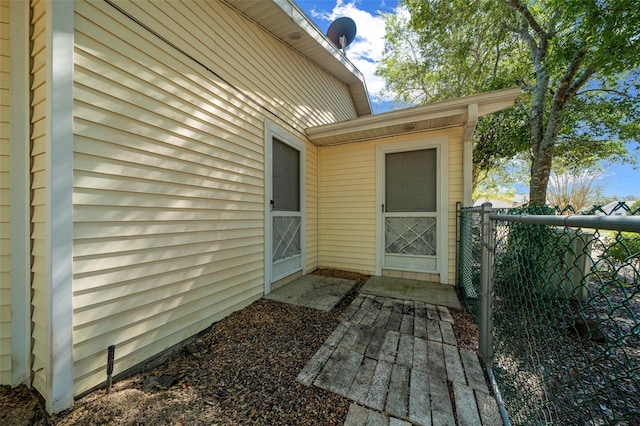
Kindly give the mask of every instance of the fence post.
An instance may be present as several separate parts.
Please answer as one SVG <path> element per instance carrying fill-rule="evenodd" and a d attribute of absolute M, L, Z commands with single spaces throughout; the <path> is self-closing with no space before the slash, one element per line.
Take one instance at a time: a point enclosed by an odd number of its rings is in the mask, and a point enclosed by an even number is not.
<path fill-rule="evenodd" d="M 479 355 L 484 364 L 486 369 L 491 369 L 493 360 L 492 337 L 492 297 L 494 257 L 494 247 L 495 241 L 494 228 L 489 217 L 492 210 L 492 204 L 488 202 L 482 203 L 481 220 L 481 266 L 480 289 L 480 310 L 479 333 Z"/>

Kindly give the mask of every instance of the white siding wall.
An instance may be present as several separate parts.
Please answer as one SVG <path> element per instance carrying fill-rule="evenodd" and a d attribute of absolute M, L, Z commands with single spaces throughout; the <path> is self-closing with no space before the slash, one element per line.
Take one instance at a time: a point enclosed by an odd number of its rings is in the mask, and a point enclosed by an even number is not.
<path fill-rule="evenodd" d="M 9 103 L 9 69 L 10 65 L 9 54 L 9 0 L 0 0 L 0 384 L 11 384 L 11 304 L 10 285 L 10 244 L 9 181 L 10 155 L 9 124 L 10 120 Z"/>
<path fill-rule="evenodd" d="M 31 152 L 32 158 L 31 176 L 32 202 L 32 302 L 32 356 L 33 386 L 44 395 L 46 394 L 46 328 L 46 294 L 46 261 L 45 218 L 46 202 L 45 187 L 46 183 L 45 162 L 45 148 L 46 144 L 45 123 L 46 108 L 45 91 L 45 61 L 46 49 L 45 18 L 46 0 L 32 0 L 32 47 L 31 51 L 32 69 L 32 118 Z"/>
<path fill-rule="evenodd" d="M 220 2 L 117 2 L 121 7 L 208 67 L 212 73 L 104 2 L 76 2 L 74 159 L 74 390 L 76 394 L 99 384 L 104 378 L 107 345 L 116 344 L 116 374 L 197 332 L 262 295 L 264 280 L 264 121 L 266 117 L 300 134 L 305 127 L 355 116 L 348 89 Z M 314 269 L 317 262 L 317 147 L 307 144 L 307 268 Z"/>
<path fill-rule="evenodd" d="M 320 195 L 319 199 L 320 245 L 319 261 L 321 267 L 336 268 L 375 274 L 376 214 L 376 145 L 417 139 L 415 135 L 383 139 L 371 142 L 341 145 L 332 147 L 323 147 L 319 148 L 320 166 Z M 455 274 L 455 204 L 462 199 L 462 141 L 463 129 L 459 127 L 441 131 L 430 132 L 418 137 L 423 139 L 445 135 L 449 136 L 448 201 L 449 216 L 448 241 L 449 283 L 453 285 Z M 388 275 L 425 280 L 438 280 L 437 276 L 430 274 L 418 274 L 397 271 Z"/>

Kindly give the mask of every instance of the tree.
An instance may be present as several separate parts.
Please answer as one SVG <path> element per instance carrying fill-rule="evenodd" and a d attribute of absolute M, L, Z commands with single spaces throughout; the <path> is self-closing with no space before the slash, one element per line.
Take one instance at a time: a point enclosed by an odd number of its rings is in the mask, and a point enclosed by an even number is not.
<path fill-rule="evenodd" d="M 388 17 L 385 49 L 378 74 L 385 78 L 387 91 L 396 93 L 403 102 L 420 103 L 518 85 L 525 89 L 520 104 L 516 109 L 494 115 L 479 123 L 474 146 L 474 161 L 478 169 L 476 177 L 523 150 L 530 150 L 530 196 L 533 204 L 545 204 L 549 177 L 553 166 L 580 170 L 604 159 L 614 160 L 629 159 L 624 142 L 638 140 L 639 128 L 638 76 L 640 35 L 639 0 L 552 0 L 523 2 L 519 0 L 482 1 L 404 0 L 410 18 Z"/>
<path fill-rule="evenodd" d="M 577 174 L 565 173 L 551 175 L 548 187 L 548 194 L 547 199 L 551 206 L 556 206 L 562 209 L 571 206 L 574 212 L 578 212 L 589 206 L 589 198 L 596 189 L 596 181 L 600 174 L 599 170 L 584 170 Z"/>
<path fill-rule="evenodd" d="M 625 77 L 623 73 L 636 69 L 640 64 L 638 53 L 640 46 L 640 14 L 638 0 L 551 0 L 525 3 L 520 0 L 503 0 L 504 4 L 514 13 L 514 20 L 506 23 L 511 31 L 517 34 L 526 42 L 532 59 L 535 82 L 531 88 L 533 95 L 530 118 L 531 160 L 530 199 L 532 204 L 542 205 L 546 203 L 547 188 L 552 166 L 553 152 L 558 140 L 572 100 L 583 94 L 611 92 L 617 94 L 610 100 L 613 105 L 620 98 L 620 106 L 638 114 L 637 102 L 630 103 L 630 95 L 616 90 L 615 85 Z M 628 118 L 622 116 L 620 120 L 600 123 L 611 131 L 617 131 L 624 136 L 627 130 Z M 586 96 L 586 104 L 598 105 L 597 96 Z"/>
<path fill-rule="evenodd" d="M 411 14 L 411 19 L 403 15 L 387 15 L 385 49 L 377 73 L 386 80 L 386 92 L 393 93 L 402 104 L 430 102 L 514 86 L 519 76 L 526 72 L 528 59 L 524 44 L 520 42 L 504 28 L 494 25 L 493 18 L 500 11 L 491 0 L 473 3 L 473 7 L 467 7 L 467 1 L 433 1 L 406 5 L 419 7 L 419 11 Z M 527 103 L 519 103 L 515 108 L 480 118 L 474 137 L 473 191 L 483 187 L 496 188 L 500 186 L 492 177 L 501 175 L 500 169 L 505 160 L 528 148 Z M 418 20 L 424 16 L 429 16 L 429 22 L 447 23 L 447 25 L 429 25 Z M 457 12 L 459 19 L 449 19 Z M 478 25 L 468 25 L 471 21 Z"/>

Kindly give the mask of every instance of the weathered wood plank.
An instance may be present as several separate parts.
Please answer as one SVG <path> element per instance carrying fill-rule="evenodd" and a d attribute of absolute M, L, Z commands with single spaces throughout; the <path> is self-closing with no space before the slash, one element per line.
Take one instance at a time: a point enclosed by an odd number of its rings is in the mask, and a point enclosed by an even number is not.
<path fill-rule="evenodd" d="M 370 338 L 369 343 L 365 351 L 365 356 L 375 359 L 379 359 L 380 352 L 386 336 L 387 331 L 383 328 L 374 328 Z"/>
<path fill-rule="evenodd" d="M 467 385 L 474 389 L 479 390 L 488 394 L 489 393 L 485 377 L 478 358 L 475 352 L 465 348 L 461 348 L 459 349 L 467 381 Z"/>
<path fill-rule="evenodd" d="M 398 345 L 400 337 L 400 333 L 396 331 L 387 331 L 384 342 L 380 351 L 379 358 L 381 361 L 394 362 L 397 354 Z"/>
<path fill-rule="evenodd" d="M 367 426 L 388 426 L 389 424 L 389 418 L 382 413 L 376 411 L 370 410 L 369 409 L 368 419 L 366 425 Z"/>
<path fill-rule="evenodd" d="M 481 419 L 483 425 L 497 425 L 502 426 L 503 423 L 497 403 L 494 397 L 481 391 L 474 390 L 477 404 Z"/>
<path fill-rule="evenodd" d="M 440 321 L 439 324 L 443 343 L 452 345 L 456 345 L 457 343 L 453 329 L 451 323 Z"/>
<path fill-rule="evenodd" d="M 369 412 L 367 408 L 351 403 L 345 421 L 344 426 L 364 426 L 366 425 Z"/>
<path fill-rule="evenodd" d="M 448 387 L 445 380 L 431 376 L 429 382 L 430 386 L 430 390 L 432 418 L 432 422 L 433 426 L 439 426 L 444 425 L 451 426 L 455 425 L 455 420 L 453 414 L 453 410 L 449 394 Z"/>
<path fill-rule="evenodd" d="M 414 327 L 414 319 L 413 315 L 409 314 L 403 314 L 402 317 L 400 327 L 400 332 L 411 335 L 413 335 Z"/>
<path fill-rule="evenodd" d="M 309 386 L 311 385 L 333 352 L 333 349 L 327 346 L 323 345 L 316 352 L 303 369 L 298 375 L 296 379 L 299 382 Z"/>
<path fill-rule="evenodd" d="M 400 328 L 402 318 L 402 314 L 400 313 L 391 311 L 391 313 L 388 320 L 386 325 L 386 329 L 389 330 L 398 331 Z"/>
<path fill-rule="evenodd" d="M 360 322 L 360 324 L 365 325 L 372 326 L 379 315 L 381 311 L 377 308 L 371 308 L 367 314 L 365 316 Z"/>
<path fill-rule="evenodd" d="M 341 322 L 327 338 L 324 343 L 324 344 L 328 346 L 333 347 L 337 346 L 340 341 L 343 337 L 346 332 L 351 325 L 351 323 L 347 321 L 348 322 Z"/>
<path fill-rule="evenodd" d="M 439 321 L 432 320 L 428 319 L 427 322 L 427 335 L 428 339 L 433 341 L 442 342 L 442 337 L 439 324 Z"/>
<path fill-rule="evenodd" d="M 437 308 L 440 318 L 441 321 L 444 321 L 452 324 L 454 321 L 452 317 L 448 308 L 443 306 L 437 306 Z"/>
<path fill-rule="evenodd" d="M 372 327 L 381 328 L 386 328 L 387 323 L 391 314 L 391 310 L 380 310 L 378 316 L 374 322 Z"/>
<path fill-rule="evenodd" d="M 429 398 L 429 380 L 427 372 L 411 369 L 409 396 L 409 420 L 415 424 L 423 426 L 431 426 L 431 414 Z"/>
<path fill-rule="evenodd" d="M 427 312 L 427 319 L 434 320 L 439 320 L 439 316 L 438 311 L 436 306 L 431 304 L 427 304 L 425 305 Z"/>
<path fill-rule="evenodd" d="M 430 373 L 430 377 L 436 377 L 439 379 L 446 380 L 446 370 L 443 350 L 443 346 L 440 342 L 428 341 L 428 372 Z"/>
<path fill-rule="evenodd" d="M 351 385 L 363 360 L 363 355 L 355 352 L 349 352 L 340 369 L 333 379 L 328 389 L 328 390 L 342 396 L 347 396 Z"/>
<path fill-rule="evenodd" d="M 364 354 L 368 346 L 373 334 L 373 329 L 371 326 L 367 326 L 359 324 L 356 328 L 357 333 L 357 337 L 352 346 L 351 350 L 360 354 Z"/>
<path fill-rule="evenodd" d="M 413 364 L 412 367 L 423 372 L 427 372 L 429 367 L 428 360 L 429 360 L 428 355 L 427 341 L 426 340 L 415 337 L 413 342 L 414 348 Z"/>
<path fill-rule="evenodd" d="M 385 409 L 385 411 L 392 416 L 404 419 L 408 417 L 408 405 L 409 383 L 409 374 L 410 370 L 405 366 L 394 364 L 390 381 Z"/>
<path fill-rule="evenodd" d="M 459 383 L 465 385 L 467 384 L 464 372 L 458 351 L 457 347 L 445 344 L 443 344 L 443 349 L 444 353 L 447 376 L 448 380 L 454 383 Z"/>
<path fill-rule="evenodd" d="M 400 419 L 394 418 L 393 417 L 389 419 L 389 426 L 412 426 L 411 423 L 408 422 Z"/>
<path fill-rule="evenodd" d="M 392 364 L 385 361 L 379 361 L 376 366 L 374 374 L 367 395 L 365 402 L 365 405 L 376 410 L 382 410 L 384 407 L 387 394 L 388 385 L 390 380 L 392 369 Z"/>
<path fill-rule="evenodd" d="M 329 389 L 335 376 L 337 375 L 347 357 L 349 351 L 343 350 L 337 348 L 328 359 L 313 383 L 316 386 L 325 389 Z"/>
<path fill-rule="evenodd" d="M 368 358 L 364 358 L 351 385 L 347 395 L 348 398 L 361 404 L 365 404 L 369 388 L 371 384 L 377 363 L 373 360 Z"/>
<path fill-rule="evenodd" d="M 414 329 L 413 334 L 417 337 L 426 339 L 427 337 L 426 319 L 423 317 L 416 316 L 415 318 L 414 316 Z"/>
<path fill-rule="evenodd" d="M 461 426 L 476 426 L 481 424 L 480 418 L 477 407 L 473 389 L 465 385 L 458 383 L 454 383 L 453 386 L 455 398 L 456 411 L 458 423 Z"/>
<path fill-rule="evenodd" d="M 397 364 L 402 365 L 406 367 L 411 368 L 413 363 L 413 358 L 414 348 L 413 350 L 414 337 L 410 335 L 402 334 L 401 333 L 398 348 L 397 358 L 396 360 Z"/>

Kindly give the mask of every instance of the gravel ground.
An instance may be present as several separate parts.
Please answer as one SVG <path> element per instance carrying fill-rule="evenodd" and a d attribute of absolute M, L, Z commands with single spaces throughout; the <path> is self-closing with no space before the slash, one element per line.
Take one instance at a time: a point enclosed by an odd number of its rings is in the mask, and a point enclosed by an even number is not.
<path fill-rule="evenodd" d="M 343 271 L 319 270 L 317 274 L 357 280 L 359 284 L 332 312 L 325 312 L 269 301 L 261 300 L 213 325 L 185 347 L 162 362 L 147 366 L 139 373 L 115 383 L 110 394 L 98 390 L 76 401 L 73 409 L 52 417 L 45 416 L 40 396 L 23 386 L 13 389 L 6 386 L 0 387 L 0 424 L 5 425 L 143 425 L 235 425 L 258 424 L 281 425 L 343 425 L 349 405 L 347 399 L 315 387 L 308 387 L 296 382 L 295 378 L 338 323 L 338 316 L 353 299 L 368 276 Z M 456 323 L 454 329 L 461 346 L 477 349 L 477 330 L 468 313 L 451 311 Z"/>

